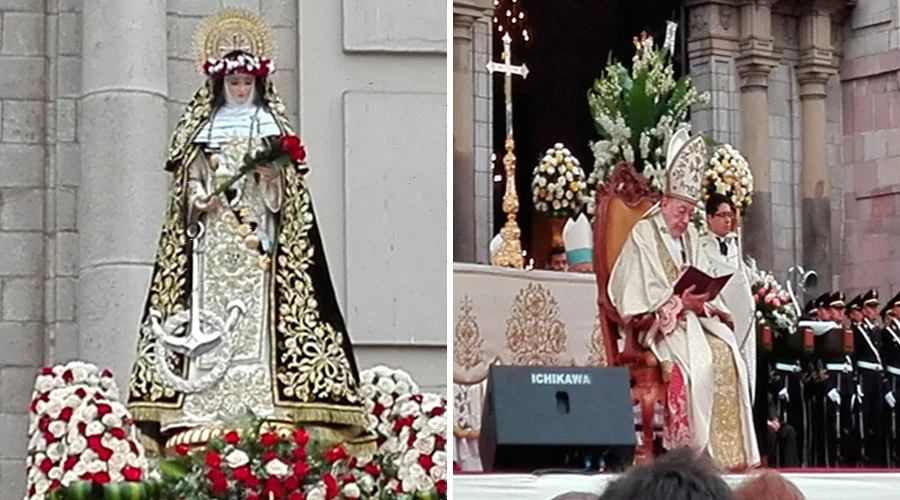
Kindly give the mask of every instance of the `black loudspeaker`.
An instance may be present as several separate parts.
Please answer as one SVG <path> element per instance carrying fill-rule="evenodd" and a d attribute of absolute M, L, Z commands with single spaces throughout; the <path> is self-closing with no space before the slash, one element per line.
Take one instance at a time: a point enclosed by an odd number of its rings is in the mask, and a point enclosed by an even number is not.
<path fill-rule="evenodd" d="M 627 368 L 492 366 L 489 372 L 479 440 L 480 454 L 484 471 L 508 471 L 529 472 L 540 469 L 593 469 L 620 470 L 632 463 L 636 445 L 636 439 L 629 374 Z"/>

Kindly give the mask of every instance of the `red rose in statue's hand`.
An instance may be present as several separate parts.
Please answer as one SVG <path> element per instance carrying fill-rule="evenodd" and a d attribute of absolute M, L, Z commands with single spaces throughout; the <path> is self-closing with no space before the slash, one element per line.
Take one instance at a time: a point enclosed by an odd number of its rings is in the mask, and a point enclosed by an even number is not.
<path fill-rule="evenodd" d="M 231 445 L 235 445 L 239 444 L 240 440 L 239 434 L 235 431 L 230 431 L 224 436 L 224 440 L 227 444 Z"/>
<path fill-rule="evenodd" d="M 260 441 L 261 445 L 268 448 L 274 446 L 277 442 L 277 438 L 274 434 L 266 432 L 260 436 Z"/>
<path fill-rule="evenodd" d="M 305 147 L 301 145 L 296 149 L 291 152 L 290 155 L 291 160 L 296 163 L 300 163 L 306 160 L 306 154 Z"/>
<path fill-rule="evenodd" d="M 301 142 L 298 136 L 291 135 L 285 135 L 287 136 L 282 136 L 280 141 L 282 150 L 289 153 L 294 151 L 301 146 Z"/>

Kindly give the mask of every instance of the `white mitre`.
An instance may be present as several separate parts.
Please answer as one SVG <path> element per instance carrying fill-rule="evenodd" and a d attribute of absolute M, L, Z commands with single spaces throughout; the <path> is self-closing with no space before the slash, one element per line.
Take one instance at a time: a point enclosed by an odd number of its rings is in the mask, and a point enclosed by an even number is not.
<path fill-rule="evenodd" d="M 502 247 L 502 239 L 499 233 L 490 241 L 490 256 L 492 260 Z"/>
<path fill-rule="evenodd" d="M 695 203 L 702 198 L 702 183 L 707 163 L 707 148 L 702 136 L 698 134 L 690 137 L 686 130 L 682 128 L 675 133 L 670 140 L 667 148 L 666 183 L 665 195 L 671 197 Z"/>
<path fill-rule="evenodd" d="M 567 262 L 569 266 L 585 263 L 589 263 L 593 261 L 593 237 L 590 224 L 586 216 L 582 212 L 576 220 L 568 219 L 565 225 L 562 234 L 567 256 Z"/>

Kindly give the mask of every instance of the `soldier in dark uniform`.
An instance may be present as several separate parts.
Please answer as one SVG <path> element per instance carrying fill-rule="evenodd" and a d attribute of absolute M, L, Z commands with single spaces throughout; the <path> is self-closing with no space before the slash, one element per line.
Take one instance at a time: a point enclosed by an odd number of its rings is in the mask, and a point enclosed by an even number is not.
<path fill-rule="evenodd" d="M 854 420 L 851 409 L 851 399 L 855 392 L 855 386 L 850 358 L 853 346 L 846 346 L 843 324 L 845 301 L 843 292 L 835 292 L 821 297 L 818 306 L 820 320 L 831 321 L 831 325 L 817 332 L 815 339 L 815 358 L 825 373 L 821 388 L 816 395 L 817 403 L 813 413 L 818 421 L 819 415 L 825 416 L 815 436 L 821 439 L 816 447 L 819 466 L 826 467 L 846 466 L 855 463 L 855 454 L 850 440 L 854 426 Z"/>
<path fill-rule="evenodd" d="M 766 432 L 761 436 L 767 436 L 767 446 L 779 445 L 772 449 L 767 449 L 767 454 L 771 461 L 769 466 L 788 467 L 810 464 L 811 454 L 810 396 L 807 392 L 805 379 L 806 364 L 812 359 L 804 347 L 804 334 L 800 327 L 790 335 L 780 335 L 774 338 L 770 357 L 772 370 L 767 391 L 770 399 Z M 801 319 L 815 319 L 809 317 L 810 311 L 817 315 L 811 300 L 804 309 Z M 779 429 L 773 434 L 772 421 L 778 421 Z M 789 438 L 782 433 L 793 434 Z M 757 378 L 762 375 L 758 372 Z"/>
<path fill-rule="evenodd" d="M 882 360 L 884 365 L 887 382 L 883 407 L 885 418 L 884 432 L 887 443 L 887 466 L 896 468 L 900 463 L 900 433 L 898 427 L 900 423 L 900 408 L 897 400 L 900 396 L 900 321 L 895 319 L 900 311 L 900 293 L 889 300 L 881 311 L 883 323 L 882 336 Z"/>
<path fill-rule="evenodd" d="M 874 309 L 877 317 L 878 300 L 877 291 L 869 290 L 866 294 L 856 297 L 853 302 L 853 316 L 856 321 L 851 321 L 854 340 L 854 353 L 853 358 L 857 376 L 857 388 L 855 396 L 857 428 L 854 434 L 860 438 L 860 464 L 869 467 L 882 467 L 886 465 L 885 439 L 883 421 L 884 414 L 883 403 L 885 386 L 884 371 L 881 354 L 881 336 L 874 323 L 869 319 L 864 311 Z"/>

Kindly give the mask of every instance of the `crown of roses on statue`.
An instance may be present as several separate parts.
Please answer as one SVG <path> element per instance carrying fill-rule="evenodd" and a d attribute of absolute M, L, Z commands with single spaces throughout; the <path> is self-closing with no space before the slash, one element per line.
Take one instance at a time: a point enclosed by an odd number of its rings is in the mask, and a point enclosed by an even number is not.
<path fill-rule="evenodd" d="M 694 203 L 702 197 L 703 191 L 702 183 L 707 161 L 707 148 L 703 137 L 697 133 L 691 137 L 685 129 L 679 129 L 672 137 L 668 145 L 667 151 L 666 196 L 683 200 Z"/>
<path fill-rule="evenodd" d="M 243 74 L 266 78 L 275 71 L 274 63 L 270 59 L 258 57 L 248 53 L 242 52 L 236 52 L 227 55 L 220 59 L 211 59 L 207 60 L 203 67 L 203 71 L 208 77 L 215 78 L 236 74 Z"/>

